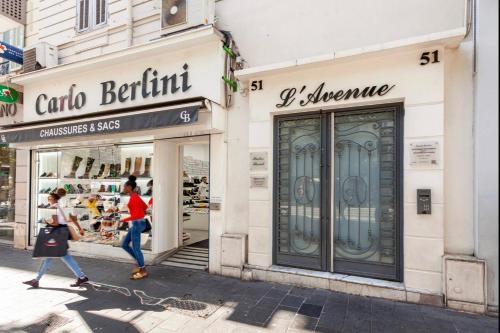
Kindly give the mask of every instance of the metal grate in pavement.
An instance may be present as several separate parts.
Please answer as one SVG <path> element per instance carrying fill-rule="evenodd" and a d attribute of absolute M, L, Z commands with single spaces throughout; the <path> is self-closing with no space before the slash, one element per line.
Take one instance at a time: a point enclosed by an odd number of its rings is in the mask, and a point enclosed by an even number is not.
<path fill-rule="evenodd" d="M 48 333 L 53 331 L 65 325 L 71 321 L 71 319 L 61 316 L 54 314 L 49 314 L 49 315 L 34 323 L 26 326 L 20 329 L 20 332 L 39 333 Z"/>

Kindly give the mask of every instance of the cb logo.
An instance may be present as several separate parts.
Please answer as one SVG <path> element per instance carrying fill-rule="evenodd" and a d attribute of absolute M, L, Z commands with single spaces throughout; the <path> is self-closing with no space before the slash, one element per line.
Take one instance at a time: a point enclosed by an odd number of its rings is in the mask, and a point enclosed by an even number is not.
<path fill-rule="evenodd" d="M 180 117 L 183 121 L 185 123 L 192 121 L 191 120 L 190 114 L 186 111 L 182 111 L 180 115 Z"/>

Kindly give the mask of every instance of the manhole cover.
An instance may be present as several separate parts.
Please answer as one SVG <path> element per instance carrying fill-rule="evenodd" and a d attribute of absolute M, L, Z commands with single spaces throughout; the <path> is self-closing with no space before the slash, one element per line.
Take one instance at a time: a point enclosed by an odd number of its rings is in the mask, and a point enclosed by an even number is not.
<path fill-rule="evenodd" d="M 207 318 L 221 307 L 223 303 L 221 300 L 214 304 L 207 303 L 189 299 L 190 295 L 186 295 L 181 298 L 173 297 L 166 298 L 161 304 L 165 309 L 187 315 L 196 317 Z"/>
<path fill-rule="evenodd" d="M 67 324 L 71 319 L 53 314 L 51 314 L 40 320 L 35 323 L 29 325 L 22 328 L 21 331 L 32 333 L 46 333 L 51 332 Z"/>

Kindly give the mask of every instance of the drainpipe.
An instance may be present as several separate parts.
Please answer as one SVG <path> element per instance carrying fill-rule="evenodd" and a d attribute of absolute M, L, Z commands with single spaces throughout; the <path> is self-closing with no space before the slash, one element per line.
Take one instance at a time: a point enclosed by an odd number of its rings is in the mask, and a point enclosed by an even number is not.
<path fill-rule="evenodd" d="M 126 29 L 127 35 L 127 47 L 131 47 L 133 43 L 133 5 L 132 0 L 127 0 L 127 9 L 126 7 L 127 13 Z"/>

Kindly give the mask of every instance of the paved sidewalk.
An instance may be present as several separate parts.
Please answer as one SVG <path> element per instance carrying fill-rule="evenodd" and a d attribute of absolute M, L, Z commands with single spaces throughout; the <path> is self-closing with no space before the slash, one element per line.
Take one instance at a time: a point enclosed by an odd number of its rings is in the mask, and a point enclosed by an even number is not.
<path fill-rule="evenodd" d="M 461 332 L 498 332 L 498 318 L 460 313 L 444 309 L 349 295 L 321 290 L 302 288 L 263 282 L 246 282 L 195 271 L 165 267 L 150 267 L 150 278 L 139 281 L 130 281 L 128 276 L 132 266 L 128 264 L 77 257 L 79 263 L 92 280 L 92 284 L 79 288 L 68 287 L 74 279 L 62 262 L 56 260 L 49 274 L 43 278 L 39 289 L 30 289 L 20 282 L 33 278 L 40 262 L 31 258 L 30 252 L 17 250 L 0 245 L 0 332 L 110 332 L 117 333 L 142 332 L 161 333 L 184 332 L 239 332 L 384 332 Z"/>

